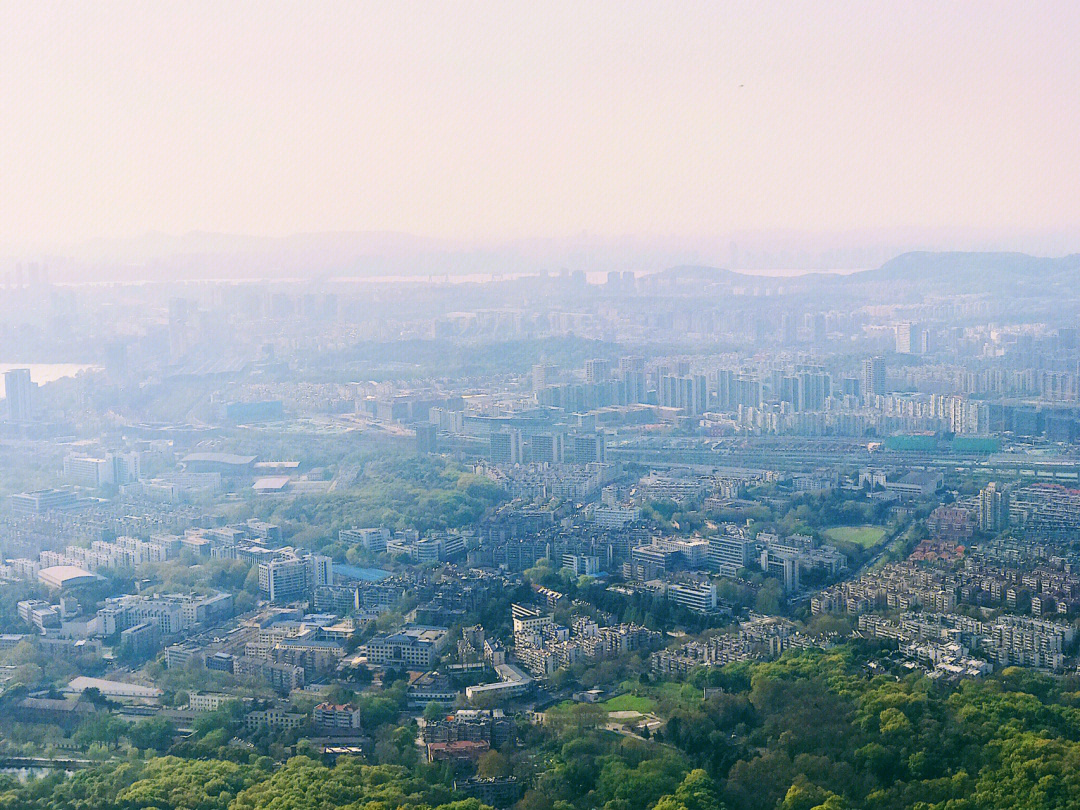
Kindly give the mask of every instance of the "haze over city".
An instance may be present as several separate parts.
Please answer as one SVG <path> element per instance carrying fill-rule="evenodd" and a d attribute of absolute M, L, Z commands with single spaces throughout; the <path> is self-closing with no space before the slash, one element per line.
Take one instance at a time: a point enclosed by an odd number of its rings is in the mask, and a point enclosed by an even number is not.
<path fill-rule="evenodd" d="M 1080 780 L 1080 4 L 816 2 L 49 2 L 0 1 L 0 810 L 1076 810 Z"/>
<path fill-rule="evenodd" d="M 1074 3 L 986 3 L 974 15 L 964 3 L 687 3 L 675 13 L 656 3 L 469 3 L 459 4 L 107 3 L 3 4 L 0 28 L 0 254 L 9 261 L 53 258 L 54 273 L 103 281 L 109 269 L 192 252 L 289 252 L 249 238 L 299 236 L 308 264 L 331 263 L 325 255 L 392 255 L 395 272 L 430 252 L 458 257 L 464 270 L 556 269 L 583 261 L 586 270 L 654 269 L 684 263 L 771 268 L 869 267 L 910 249 L 1017 250 L 1052 256 L 1080 250 L 1080 162 L 1073 139 L 1080 128 L 1080 62 L 1074 58 L 1080 11 Z"/>

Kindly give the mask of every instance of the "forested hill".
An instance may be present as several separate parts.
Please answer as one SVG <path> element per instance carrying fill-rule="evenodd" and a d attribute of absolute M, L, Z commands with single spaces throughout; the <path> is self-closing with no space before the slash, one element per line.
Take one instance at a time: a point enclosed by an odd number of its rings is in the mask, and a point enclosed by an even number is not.
<path fill-rule="evenodd" d="M 543 727 L 521 723 L 518 746 L 491 755 L 490 768 L 516 775 L 529 786 L 517 810 L 815 810 L 897 810 L 1045 810 L 1076 807 L 1080 791 L 1080 680 L 1075 675 L 1056 679 L 1013 667 L 985 680 L 947 686 L 916 674 L 869 675 L 857 644 L 789 655 L 773 663 L 740 664 L 693 674 L 687 684 L 656 683 L 645 677 L 622 684 L 643 700 L 651 701 L 667 725 L 647 739 L 605 731 L 602 712 L 585 704 L 555 713 Z M 56 775 L 22 784 L 6 775 L 0 787 L 2 810 L 307 810 L 478 809 L 477 801 L 456 799 L 448 770 L 416 761 L 413 722 L 403 716 L 397 729 L 387 729 L 372 755 L 380 765 L 345 758 L 332 768 L 304 755 L 279 766 L 243 746 L 230 745 L 220 728 L 175 745 L 172 756 L 106 762 L 66 778 Z M 721 686 L 704 699 L 703 686 Z"/>
<path fill-rule="evenodd" d="M 875 269 L 853 274 L 846 278 L 852 281 L 895 282 L 928 282 L 945 280 L 956 284 L 967 283 L 974 284 L 973 290 L 983 289 L 987 284 L 1008 280 L 1016 281 L 1055 278 L 1063 274 L 1077 274 L 1080 270 L 1080 253 L 1057 258 L 1039 257 L 1021 253 L 985 252 L 915 252 L 903 253 Z"/>

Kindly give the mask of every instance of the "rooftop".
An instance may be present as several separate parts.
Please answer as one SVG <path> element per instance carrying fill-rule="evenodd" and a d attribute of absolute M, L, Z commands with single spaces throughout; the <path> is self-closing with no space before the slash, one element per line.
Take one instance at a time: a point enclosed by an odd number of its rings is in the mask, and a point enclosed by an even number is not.
<path fill-rule="evenodd" d="M 42 583 L 55 588 L 61 588 L 91 582 L 100 578 L 96 575 L 78 566 L 66 565 L 43 567 L 38 574 L 38 578 Z"/>

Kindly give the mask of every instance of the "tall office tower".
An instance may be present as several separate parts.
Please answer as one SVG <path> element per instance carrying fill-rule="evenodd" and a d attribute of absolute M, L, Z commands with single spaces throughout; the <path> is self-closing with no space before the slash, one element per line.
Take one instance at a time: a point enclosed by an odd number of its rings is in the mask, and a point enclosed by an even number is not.
<path fill-rule="evenodd" d="M 609 379 L 612 367 L 611 361 L 606 359 L 592 359 L 585 362 L 585 371 L 586 383 L 593 384 L 603 382 Z"/>
<path fill-rule="evenodd" d="M 865 358 L 863 365 L 862 390 L 863 397 L 867 400 L 876 395 L 884 395 L 886 391 L 885 372 L 885 363 L 883 358 L 879 357 Z"/>
<path fill-rule="evenodd" d="M 13 369 L 5 372 L 5 398 L 7 403 L 8 417 L 11 421 L 21 422 L 31 420 L 33 416 L 33 398 L 35 386 L 31 379 L 31 373 L 29 369 Z"/>
<path fill-rule="evenodd" d="M 1010 509 L 1010 498 L 1008 489 L 992 481 L 980 491 L 977 504 L 977 517 L 979 530 L 989 532 L 1000 530 L 1008 526 Z"/>

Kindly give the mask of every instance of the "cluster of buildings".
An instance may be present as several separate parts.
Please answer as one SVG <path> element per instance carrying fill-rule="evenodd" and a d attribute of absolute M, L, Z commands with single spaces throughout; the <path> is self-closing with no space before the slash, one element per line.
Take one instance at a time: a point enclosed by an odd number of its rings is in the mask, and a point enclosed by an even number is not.
<path fill-rule="evenodd" d="M 586 618 L 578 618 L 570 628 L 556 624 L 552 615 L 539 608 L 516 604 L 512 608 L 515 658 L 535 677 L 542 678 L 550 676 L 557 669 L 570 666 L 579 661 L 599 659 L 639 650 L 648 650 L 660 643 L 661 635 L 642 626 L 630 624 L 600 627 L 596 622 Z"/>
<path fill-rule="evenodd" d="M 233 597 L 231 593 L 218 592 L 209 594 L 175 594 L 129 595 L 107 598 L 95 612 L 85 613 L 74 596 L 61 596 L 56 604 L 43 600 L 26 600 L 18 603 L 17 611 L 20 618 L 39 633 L 32 641 L 43 651 L 69 656 L 103 652 L 101 640 L 118 638 L 121 653 L 134 660 L 144 660 L 159 652 L 165 640 L 223 623 L 233 615 Z"/>
<path fill-rule="evenodd" d="M 910 561 L 886 564 L 879 570 L 865 573 L 858 578 L 831 586 L 814 595 L 811 600 L 811 610 L 814 615 L 830 612 L 846 612 L 855 614 L 884 609 L 906 610 L 922 609 L 943 612 L 951 612 L 958 605 L 957 590 L 958 581 L 955 574 L 941 569 L 929 568 Z"/>
<path fill-rule="evenodd" d="M 514 740 L 516 732 L 515 722 L 500 709 L 459 709 L 435 720 L 419 719 L 419 740 L 424 746 L 429 762 L 435 762 L 453 755 L 455 749 L 471 757 L 493 748 L 500 748 Z M 455 745 L 463 742 L 472 744 L 467 746 Z"/>
<path fill-rule="evenodd" d="M 629 560 L 622 565 L 623 578 L 629 583 L 642 583 L 651 590 L 662 592 L 675 602 L 700 612 L 708 612 L 716 608 L 715 597 L 703 592 L 711 585 L 708 576 L 693 573 L 707 571 L 734 578 L 743 569 L 756 568 L 777 578 L 789 595 L 800 590 L 800 574 L 816 570 L 833 577 L 847 567 L 847 558 L 832 545 L 820 543 L 810 536 L 796 534 L 784 537 L 768 532 L 760 532 L 752 538 L 736 525 L 723 525 L 721 534 L 705 539 L 677 539 L 657 538 L 631 549 Z"/>
<path fill-rule="evenodd" d="M 475 464 L 474 472 L 485 477 L 501 486 L 510 497 L 534 501 L 562 500 L 566 499 L 577 500 L 593 497 L 616 478 L 616 465 L 600 462 L 590 462 L 582 464 L 555 464 L 544 462 L 521 464 L 500 464 L 493 462 Z"/>
<path fill-rule="evenodd" d="M 1058 672 L 1064 670 L 1069 649 L 1076 637 L 1076 630 L 1070 625 L 1023 616 L 1003 615 L 991 620 L 978 620 L 962 614 L 928 612 L 891 619 L 880 615 L 866 614 L 859 617 L 858 625 L 860 632 L 870 637 L 892 639 L 901 643 L 901 652 L 912 658 L 933 663 L 940 676 L 956 677 L 985 675 L 994 666 L 1018 665 Z"/>
<path fill-rule="evenodd" d="M 683 676 L 700 667 L 718 667 L 740 661 L 776 657 L 786 650 L 828 646 L 835 641 L 835 636 L 810 636 L 797 630 L 793 622 L 777 617 L 752 617 L 749 621 L 741 622 L 733 632 L 716 635 L 701 641 L 692 641 L 674 648 L 654 652 L 649 659 L 652 672 L 666 676 Z"/>
<path fill-rule="evenodd" d="M 199 662 L 208 669 L 226 672 L 287 694 L 291 690 L 301 688 L 310 680 L 336 673 L 346 654 L 346 643 L 356 630 L 352 618 L 342 619 L 337 613 L 323 614 L 306 613 L 302 607 L 278 607 L 270 606 L 244 619 L 226 633 L 199 639 L 188 638 L 165 648 L 165 663 L 169 668 L 190 666 L 193 662 Z"/>

